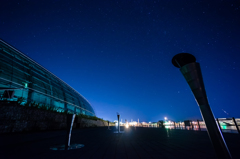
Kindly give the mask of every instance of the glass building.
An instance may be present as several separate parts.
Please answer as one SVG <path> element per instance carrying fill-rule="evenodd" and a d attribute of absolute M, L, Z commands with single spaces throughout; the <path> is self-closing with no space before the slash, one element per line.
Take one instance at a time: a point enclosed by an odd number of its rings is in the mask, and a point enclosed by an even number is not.
<path fill-rule="evenodd" d="M 73 112 L 77 114 L 83 114 L 91 116 L 95 116 L 95 112 L 89 102 L 80 94 L 70 86 L 39 64 L 16 49 L 0 39 L 0 90 L 1 100 L 5 100 L 16 101 L 20 98 L 24 100 L 20 104 L 33 103 L 38 103 L 39 107 L 44 106 L 52 107 L 58 111 L 66 111 Z"/>

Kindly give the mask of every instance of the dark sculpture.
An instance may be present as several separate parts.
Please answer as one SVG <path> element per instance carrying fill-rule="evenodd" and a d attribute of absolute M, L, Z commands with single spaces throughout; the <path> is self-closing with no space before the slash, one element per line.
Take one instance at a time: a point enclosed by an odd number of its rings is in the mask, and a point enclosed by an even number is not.
<path fill-rule="evenodd" d="M 195 97 L 200 109 L 201 113 L 202 116 L 205 122 L 207 128 L 208 134 L 211 140 L 215 150 L 218 158 L 225 158 L 223 159 L 231 158 L 231 155 L 229 151 L 219 127 L 216 123 L 216 121 L 208 102 L 204 85 L 201 71 L 200 66 L 200 64 L 196 62 L 196 58 L 192 55 L 188 53 L 182 53 L 175 55 L 172 60 L 173 65 L 178 68 L 180 68 L 181 73 L 182 73 L 190 87 Z"/>

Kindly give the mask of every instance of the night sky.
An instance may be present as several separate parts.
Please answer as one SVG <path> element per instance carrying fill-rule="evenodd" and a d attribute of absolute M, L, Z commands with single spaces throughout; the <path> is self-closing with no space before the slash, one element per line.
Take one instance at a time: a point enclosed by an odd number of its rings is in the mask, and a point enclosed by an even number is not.
<path fill-rule="evenodd" d="M 202 119 L 199 108 L 188 85 L 179 69 L 173 66 L 171 62 L 173 56 L 178 53 L 185 52 L 193 54 L 201 66 L 205 86 L 210 105 L 216 117 L 240 117 L 240 2 L 231 0 L 207 0 L 203 1 L 195 0 L 85 0 L 2 0 L 0 7 L 0 38 L 30 57 L 70 85 L 87 99 L 92 105 L 98 117 L 112 121 L 117 119 L 116 112 L 120 113 L 121 119 L 146 121 L 145 122 L 163 120 L 165 116 L 176 121 L 196 119 Z"/>

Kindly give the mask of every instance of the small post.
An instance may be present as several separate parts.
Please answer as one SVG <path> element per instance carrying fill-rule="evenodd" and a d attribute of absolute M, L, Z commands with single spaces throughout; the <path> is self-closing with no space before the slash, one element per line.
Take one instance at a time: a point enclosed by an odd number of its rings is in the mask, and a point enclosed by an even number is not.
<path fill-rule="evenodd" d="M 198 125 L 199 129 L 200 132 L 201 130 L 201 126 L 200 128 L 199 120 L 197 120 Z"/>
<path fill-rule="evenodd" d="M 192 130 L 194 130 L 193 121 L 191 121 Z"/>
<path fill-rule="evenodd" d="M 238 133 L 239 135 L 240 133 L 240 131 L 236 121 L 234 117 L 232 117 L 233 120 L 237 129 Z"/>
<path fill-rule="evenodd" d="M 65 150 L 68 150 L 69 146 L 70 148 L 71 134 L 73 125 L 76 114 L 67 114 L 67 133 L 65 145 Z"/>
<path fill-rule="evenodd" d="M 118 120 L 118 134 L 120 131 L 120 121 L 119 123 L 120 114 L 117 114 Z"/>
<path fill-rule="evenodd" d="M 176 129 L 176 124 L 174 120 L 174 129 Z"/>

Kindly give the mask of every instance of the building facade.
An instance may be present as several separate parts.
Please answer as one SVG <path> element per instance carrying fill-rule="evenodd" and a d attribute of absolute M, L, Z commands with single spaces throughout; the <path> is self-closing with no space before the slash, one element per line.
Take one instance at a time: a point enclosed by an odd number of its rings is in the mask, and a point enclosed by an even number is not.
<path fill-rule="evenodd" d="M 42 66 L 7 43 L 0 39 L 0 90 L 1 100 L 9 100 L 16 101 L 21 98 L 22 100 L 21 104 L 31 103 L 38 104 L 39 107 L 44 106 L 51 107 L 60 112 L 64 111 L 73 112 L 77 114 L 83 114 L 91 116 L 95 116 L 95 112 L 89 102 L 80 94 L 74 89 Z"/>

